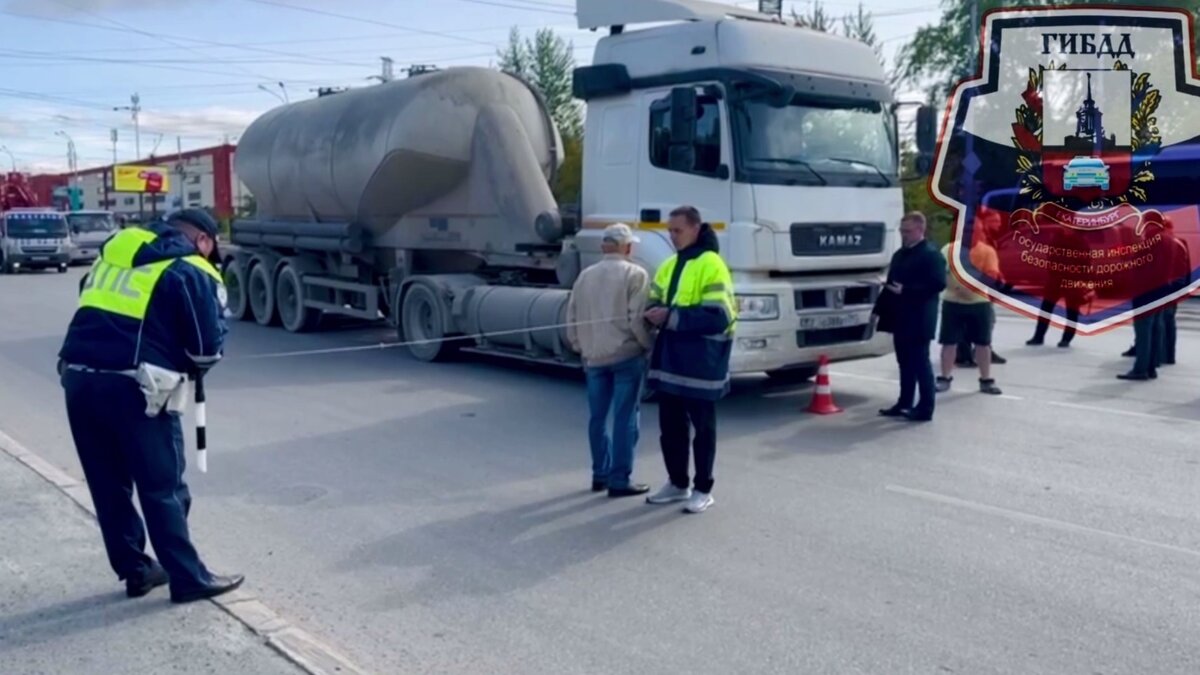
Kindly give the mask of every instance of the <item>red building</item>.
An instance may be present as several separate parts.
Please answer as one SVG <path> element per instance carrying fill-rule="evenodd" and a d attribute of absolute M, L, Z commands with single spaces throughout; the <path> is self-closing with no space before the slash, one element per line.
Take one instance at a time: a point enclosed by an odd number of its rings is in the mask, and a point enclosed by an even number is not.
<path fill-rule="evenodd" d="M 157 195 L 132 193 L 114 192 L 112 184 L 113 170 L 112 165 L 80 170 L 75 177 L 82 191 L 83 209 L 108 210 L 123 215 L 162 213 L 177 208 L 197 207 L 209 209 L 218 218 L 232 218 L 249 197 L 249 193 L 237 178 L 234 169 L 235 144 L 225 144 L 176 154 L 150 157 L 139 161 L 121 163 L 127 164 L 163 166 L 171 170 L 168 190 Z M 30 184 L 41 205 L 55 205 L 54 189 L 67 187 L 72 179 L 71 174 L 44 174 L 30 177 Z"/>

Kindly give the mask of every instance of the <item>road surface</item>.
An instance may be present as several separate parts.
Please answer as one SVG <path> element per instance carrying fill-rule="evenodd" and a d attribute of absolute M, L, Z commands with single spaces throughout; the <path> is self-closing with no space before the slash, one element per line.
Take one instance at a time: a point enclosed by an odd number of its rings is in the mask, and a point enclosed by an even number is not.
<path fill-rule="evenodd" d="M 1200 315 L 1189 308 L 1181 321 L 1180 362 L 1147 384 L 1118 381 L 1132 330 L 1078 340 L 1070 351 L 1055 348 L 1056 328 L 1042 348 L 1025 347 L 1032 321 L 1002 316 L 996 344 L 1011 363 L 995 368 L 1002 398 L 974 393 L 975 371 L 962 371 L 928 426 L 883 419 L 874 413 L 895 400 L 895 362 L 883 359 L 834 366 L 832 391 L 846 413 L 828 418 L 805 415 L 811 387 L 776 388 L 757 378 L 743 381 L 720 407 L 716 505 L 702 516 L 590 494 L 584 390 L 578 377 L 484 360 L 424 365 L 397 349 L 260 359 L 272 353 L 372 344 L 393 337 L 380 329 L 341 329 L 302 337 L 245 323 L 235 325 L 226 360 L 209 378 L 209 474 L 192 473 L 194 538 L 213 568 L 247 573 L 249 586 L 273 608 L 377 673 L 681 673 L 1200 673 L 1200 496 Z M 68 273 L 0 277 L 0 429 L 75 476 L 79 475 L 54 374 L 55 353 L 72 312 L 80 269 Z M 635 479 L 662 484 L 655 407 L 646 407 Z"/>

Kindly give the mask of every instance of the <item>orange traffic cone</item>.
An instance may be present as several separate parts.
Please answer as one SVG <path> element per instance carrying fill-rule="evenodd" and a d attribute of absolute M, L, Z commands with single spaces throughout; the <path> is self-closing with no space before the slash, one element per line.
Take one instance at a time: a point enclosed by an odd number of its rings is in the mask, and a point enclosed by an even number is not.
<path fill-rule="evenodd" d="M 826 355 L 821 355 L 816 381 L 815 393 L 808 408 L 808 412 L 822 415 L 835 414 L 843 412 L 834 402 L 830 385 L 829 372 L 829 361 Z"/>

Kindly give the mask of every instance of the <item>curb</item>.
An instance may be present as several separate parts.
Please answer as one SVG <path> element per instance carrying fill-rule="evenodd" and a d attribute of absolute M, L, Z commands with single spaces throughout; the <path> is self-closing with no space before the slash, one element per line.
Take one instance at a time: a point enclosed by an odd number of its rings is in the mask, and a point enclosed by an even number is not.
<path fill-rule="evenodd" d="M 283 657 L 310 675 L 368 675 L 368 672 L 356 666 L 347 658 L 306 631 L 291 624 L 259 600 L 256 595 L 242 588 L 218 597 L 208 600 L 247 628 Z M 0 430 L 0 450 L 12 457 L 62 492 L 94 520 L 95 508 L 86 484 L 75 479 L 26 448 L 4 432 Z"/>

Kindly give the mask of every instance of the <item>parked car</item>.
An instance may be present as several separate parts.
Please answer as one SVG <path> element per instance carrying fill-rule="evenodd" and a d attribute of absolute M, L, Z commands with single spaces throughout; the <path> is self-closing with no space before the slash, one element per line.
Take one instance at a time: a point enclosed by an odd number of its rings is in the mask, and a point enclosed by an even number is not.
<path fill-rule="evenodd" d="M 93 261 L 98 257 L 100 246 L 118 229 L 115 218 L 113 213 L 108 211 L 81 211 L 69 212 L 66 216 L 69 225 L 71 238 L 71 263 L 85 263 Z"/>

